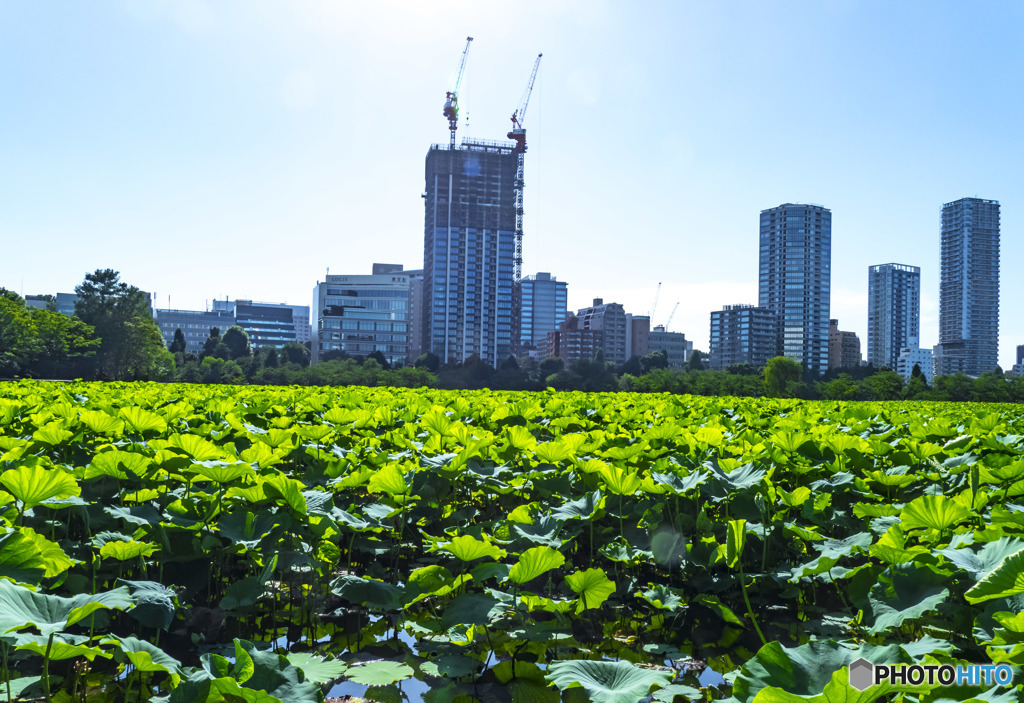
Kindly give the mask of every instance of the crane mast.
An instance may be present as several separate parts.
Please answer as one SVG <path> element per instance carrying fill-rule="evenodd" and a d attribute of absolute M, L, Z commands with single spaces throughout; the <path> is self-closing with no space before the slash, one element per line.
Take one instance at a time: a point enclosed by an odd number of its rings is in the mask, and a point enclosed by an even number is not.
<path fill-rule="evenodd" d="M 458 103 L 457 96 L 463 78 L 469 50 L 473 37 L 467 37 L 467 42 L 461 57 L 456 76 L 452 89 L 446 93 L 446 100 L 443 110 L 443 115 L 449 120 L 450 140 L 450 149 L 454 150 L 455 146 L 456 134 L 458 119 Z"/>
<path fill-rule="evenodd" d="M 523 202 L 524 176 L 525 169 L 526 135 L 523 125 L 529 101 L 537 75 L 542 54 L 537 55 L 529 79 L 518 106 L 511 116 L 512 129 L 506 136 L 515 142 L 514 152 L 517 156 L 517 169 L 514 184 L 516 225 L 515 234 L 514 280 L 517 288 L 522 278 Z"/>
<path fill-rule="evenodd" d="M 673 307 L 672 311 L 669 316 L 665 325 L 665 331 L 669 331 L 669 327 L 674 316 L 679 306 L 679 302 L 676 302 L 675 306 Z"/>

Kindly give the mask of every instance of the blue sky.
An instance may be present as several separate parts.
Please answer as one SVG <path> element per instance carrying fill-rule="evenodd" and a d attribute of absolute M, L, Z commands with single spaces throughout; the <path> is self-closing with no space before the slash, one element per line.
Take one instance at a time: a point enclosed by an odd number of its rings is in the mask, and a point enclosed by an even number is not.
<path fill-rule="evenodd" d="M 1024 72 L 1024 5 L 1008 2 L 642 2 L 332 2 L 325 0 L 120 0 L 61 4 L 0 0 L 0 285 L 28 293 L 71 291 L 89 270 L 111 266 L 132 284 L 156 293 L 159 307 L 196 308 L 224 296 L 309 305 L 314 282 L 324 273 L 364 273 L 376 261 L 422 266 L 423 160 L 430 143 L 448 140 L 442 100 L 468 34 L 474 36 L 461 103 L 470 123 L 459 130 L 476 138 L 503 139 L 537 52 L 545 53 L 526 121 L 528 137 L 524 272 L 549 271 L 569 283 L 570 308 L 581 307 L 595 297 L 622 302 L 631 313 L 649 312 L 659 280 L 663 285 L 654 322 L 664 322 L 678 300 L 672 326 L 706 350 L 710 311 L 731 303 L 756 303 L 758 212 L 785 202 L 818 202 L 833 211 L 832 316 L 866 342 L 867 266 L 888 261 L 922 266 L 922 346 L 937 343 L 940 205 L 970 195 L 1002 202 L 1001 365 L 1013 365 L 1015 345 L 1024 343 L 1022 210 L 1021 76 Z"/>

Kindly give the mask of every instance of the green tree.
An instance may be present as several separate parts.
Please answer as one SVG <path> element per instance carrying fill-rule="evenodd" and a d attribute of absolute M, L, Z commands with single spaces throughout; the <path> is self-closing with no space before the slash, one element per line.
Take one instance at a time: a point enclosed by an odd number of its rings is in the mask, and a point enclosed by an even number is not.
<path fill-rule="evenodd" d="M 95 377 L 110 380 L 145 380 L 163 378 L 173 370 L 173 358 L 164 343 L 158 328 L 152 319 L 148 296 L 137 288 L 121 281 L 119 273 L 111 269 L 100 269 L 86 275 L 82 283 L 74 289 L 78 296 L 75 305 L 76 315 L 84 322 L 94 328 L 100 343 L 94 366 Z"/>
<path fill-rule="evenodd" d="M 391 366 L 384 355 L 380 350 L 375 350 L 365 357 L 364 362 L 368 360 L 374 360 L 385 370 L 390 370 Z"/>
<path fill-rule="evenodd" d="M 858 391 L 858 385 L 851 378 L 848 374 L 840 374 L 837 378 L 820 384 L 820 392 L 825 399 L 832 400 L 851 400 L 855 398 Z"/>
<path fill-rule="evenodd" d="M 882 369 L 868 379 L 871 392 L 875 400 L 896 400 L 903 396 L 904 385 L 902 377 L 896 372 L 888 369 Z"/>
<path fill-rule="evenodd" d="M 653 351 L 644 356 L 641 361 L 642 367 L 645 374 L 657 369 L 668 369 L 668 360 L 667 351 L 662 350 Z"/>
<path fill-rule="evenodd" d="M 786 356 L 777 356 L 768 360 L 763 371 L 764 384 L 769 396 L 780 397 L 784 395 L 789 384 L 798 384 L 802 375 L 802 367 L 800 363 Z"/>
<path fill-rule="evenodd" d="M 228 350 L 229 357 L 223 357 L 237 360 L 251 357 L 252 353 L 252 349 L 248 335 L 242 327 L 237 325 L 232 325 L 224 334 L 221 338 L 221 341 Z"/>
<path fill-rule="evenodd" d="M 440 365 L 440 360 L 438 356 L 432 352 L 425 352 L 418 357 L 414 363 L 415 368 L 422 368 L 432 373 L 436 373 L 439 369 Z"/>
<path fill-rule="evenodd" d="M 705 367 L 704 361 L 705 354 L 698 350 L 694 350 L 691 355 L 687 363 L 687 369 L 693 371 L 703 370 Z"/>
<path fill-rule="evenodd" d="M 640 356 L 633 355 L 624 363 L 621 370 L 624 375 L 639 376 L 644 373 L 643 363 Z"/>
<path fill-rule="evenodd" d="M 169 350 L 172 354 L 174 353 L 185 352 L 187 347 L 184 335 L 181 329 L 177 328 L 175 331 L 172 342 L 169 346 Z"/>
<path fill-rule="evenodd" d="M 303 367 L 309 366 L 310 360 L 310 351 L 305 345 L 295 342 L 290 342 L 281 347 L 279 355 L 288 363 L 296 364 Z"/>

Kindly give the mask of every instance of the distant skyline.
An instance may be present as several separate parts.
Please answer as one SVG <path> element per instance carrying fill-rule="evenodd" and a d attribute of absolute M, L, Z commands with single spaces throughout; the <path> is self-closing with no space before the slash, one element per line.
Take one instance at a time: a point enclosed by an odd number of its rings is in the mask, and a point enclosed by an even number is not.
<path fill-rule="evenodd" d="M 373 261 L 423 266 L 424 160 L 430 145 L 449 139 L 441 105 L 468 34 L 474 37 L 462 94 L 459 136 L 503 140 L 537 53 L 545 53 L 527 118 L 524 276 L 544 271 L 567 283 L 571 311 L 600 297 L 638 315 L 647 313 L 662 282 L 654 324 L 664 323 L 679 300 L 671 326 L 707 352 L 710 312 L 735 303 L 757 304 L 759 212 L 788 202 L 820 204 L 832 211 L 831 316 L 867 344 L 868 266 L 892 262 L 921 267 L 921 345 L 937 344 L 941 207 L 966 196 L 1001 202 L 1000 366 L 1009 369 L 1024 338 L 1024 278 L 1015 273 L 1024 263 L 1020 74 L 1024 68 L 1024 4 L 997 1 L 980 6 L 949 2 L 656 2 L 632 5 L 586 0 L 517 3 L 515 12 L 490 3 L 350 2 L 242 0 L 120 0 L 63 6 L 0 0 L 0 285 L 28 294 L 70 292 L 89 270 L 114 267 L 125 281 L 156 293 L 158 305 L 191 310 L 224 296 L 310 305 L 314 286 L 326 273 L 369 273 Z"/>

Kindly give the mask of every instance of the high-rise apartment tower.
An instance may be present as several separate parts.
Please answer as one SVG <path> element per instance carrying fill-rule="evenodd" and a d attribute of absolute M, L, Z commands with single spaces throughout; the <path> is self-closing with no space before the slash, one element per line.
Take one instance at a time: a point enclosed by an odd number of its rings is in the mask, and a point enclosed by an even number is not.
<path fill-rule="evenodd" d="M 974 377 L 997 366 L 999 322 L 999 274 L 1000 206 L 999 201 L 974 198 L 964 198 L 943 205 L 941 219 L 941 257 L 939 307 L 939 343 L 935 348 L 935 375 L 964 373 Z"/>
<path fill-rule="evenodd" d="M 453 149 L 445 145 L 433 145 L 426 156 L 424 266 L 423 295 L 423 349 L 434 353 L 445 363 L 459 363 L 474 355 L 496 367 L 514 352 L 513 327 L 518 325 L 518 313 L 513 304 L 516 216 L 515 182 L 517 170 L 517 156 L 512 145 L 465 139 L 461 146 Z"/>
<path fill-rule="evenodd" d="M 868 294 L 868 317 L 867 358 L 869 363 L 895 370 L 902 348 L 918 348 L 920 336 L 920 268 L 896 263 L 869 266 Z"/>
<path fill-rule="evenodd" d="M 779 353 L 799 361 L 805 369 L 821 374 L 828 368 L 830 301 L 831 231 L 831 211 L 821 206 L 806 204 L 785 204 L 760 212 L 759 291 L 759 307 L 768 309 L 777 317 L 779 328 Z"/>

